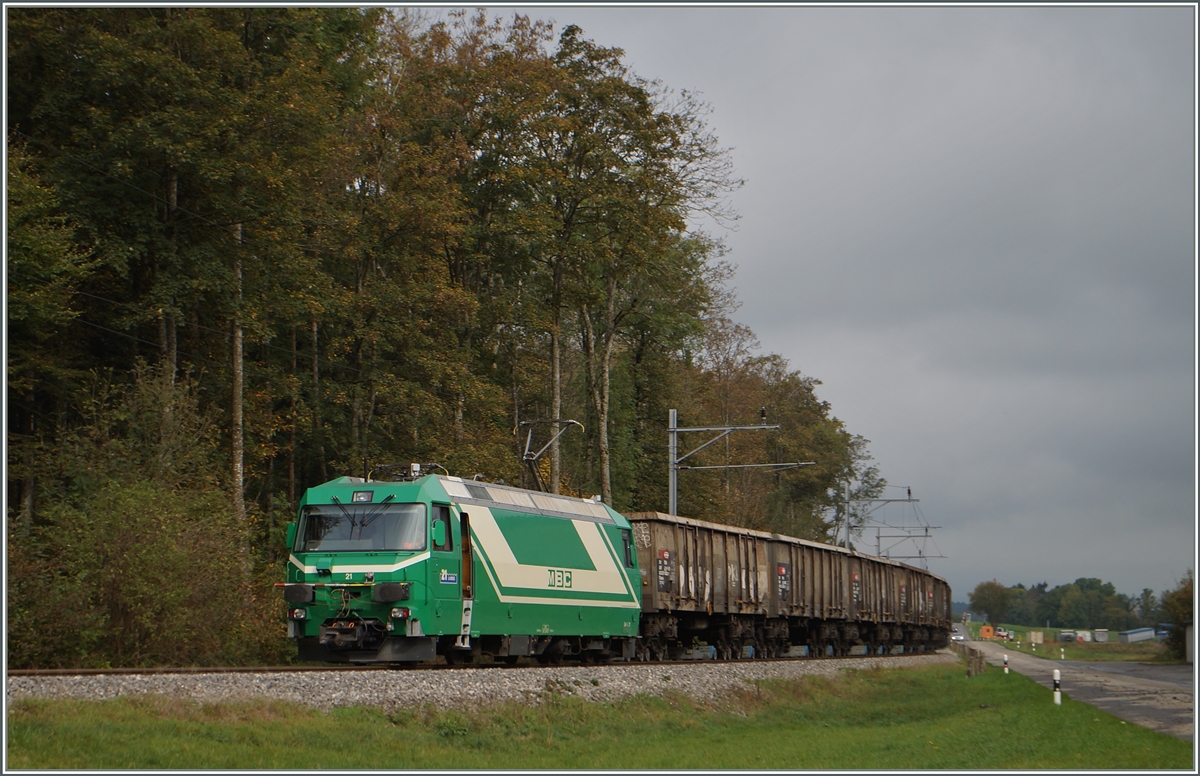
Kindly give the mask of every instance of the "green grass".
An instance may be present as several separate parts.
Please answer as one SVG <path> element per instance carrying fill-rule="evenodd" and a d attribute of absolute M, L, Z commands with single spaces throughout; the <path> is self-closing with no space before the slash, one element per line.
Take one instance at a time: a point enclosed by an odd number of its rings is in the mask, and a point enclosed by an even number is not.
<path fill-rule="evenodd" d="M 935 667 L 851 672 L 836 680 L 811 677 L 795 682 L 767 682 L 729 696 L 719 709 L 707 708 L 683 696 L 641 697 L 611 704 L 590 704 L 570 695 L 554 696 L 539 706 L 512 704 L 466 712 L 411 708 L 390 713 L 359 707 L 322 712 L 279 701 L 207 705 L 159 696 L 129 697 L 106 701 L 23 700 L 12 705 L 8 722 L 9 768 L 220 769 L 670 769 L 1191 769 L 1191 743 L 1134 726 L 1068 697 L 1055 708 L 1050 692 L 1021 676 L 993 668 L 968 680 L 961 664 Z"/>

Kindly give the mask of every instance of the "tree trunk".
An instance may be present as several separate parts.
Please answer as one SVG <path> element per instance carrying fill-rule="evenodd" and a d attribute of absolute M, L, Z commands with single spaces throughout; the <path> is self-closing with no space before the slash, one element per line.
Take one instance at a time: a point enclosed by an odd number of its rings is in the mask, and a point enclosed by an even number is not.
<path fill-rule="evenodd" d="M 33 410 L 35 406 L 35 395 L 31 392 L 28 397 L 30 409 L 27 414 L 28 422 L 26 430 L 28 434 L 25 450 L 25 470 L 22 482 L 21 505 L 21 521 L 26 532 L 32 528 L 35 510 L 35 491 L 36 483 L 34 475 L 34 456 L 36 433 L 36 422 Z"/>
<path fill-rule="evenodd" d="M 177 208 L 178 192 L 178 172 L 173 166 L 169 173 L 167 202 L 170 240 L 170 251 L 172 263 L 177 259 L 175 212 Z M 170 386 L 175 384 L 178 365 L 177 334 L 176 318 L 173 312 L 168 312 L 165 316 L 167 330 L 166 345 L 166 363 Z M 172 310 L 176 300 L 170 299 Z"/>
<path fill-rule="evenodd" d="M 317 319 L 313 317 L 312 324 L 313 358 L 312 363 L 313 391 L 313 423 L 314 437 L 318 444 L 319 470 L 322 482 L 328 481 L 327 475 L 320 414 L 319 362 L 318 357 L 318 335 L 319 327 Z"/>
<path fill-rule="evenodd" d="M 244 451 L 243 418 L 244 380 L 243 335 L 240 322 L 242 297 L 242 262 L 240 252 L 240 246 L 242 239 L 242 226 L 239 222 L 234 229 L 236 241 L 239 245 L 234 262 L 235 295 L 234 300 L 234 314 L 231 324 L 232 332 L 232 393 L 231 404 L 232 426 L 232 485 L 234 514 L 239 524 L 244 524 L 246 515 L 244 497 Z"/>
<path fill-rule="evenodd" d="M 290 398 L 289 448 L 288 457 L 288 496 L 289 508 L 294 508 L 296 504 L 295 494 L 296 490 L 296 436 L 297 414 L 297 400 L 295 388 L 293 387 Z M 294 387 L 296 378 L 298 356 L 297 351 L 296 327 L 291 326 L 291 345 L 292 353 L 291 374 Z"/>
<path fill-rule="evenodd" d="M 584 334 L 583 338 L 589 396 L 597 417 L 597 445 L 599 454 L 601 497 L 606 504 L 612 505 L 611 461 L 608 430 L 611 392 L 611 365 L 616 333 L 617 322 L 615 312 L 615 284 L 609 280 L 609 297 L 606 304 L 603 336 L 598 353 L 596 333 L 586 305 L 581 306 L 581 318 Z"/>
<path fill-rule="evenodd" d="M 605 503 L 612 507 L 611 463 L 608 431 L 611 393 L 610 388 L 611 365 L 615 336 L 612 319 L 612 305 L 610 301 L 609 310 L 609 327 L 604 336 L 604 347 L 601 359 L 600 382 L 600 402 L 598 408 L 598 441 L 600 453 L 601 479 L 601 496 Z"/>
<path fill-rule="evenodd" d="M 561 369 L 561 341 L 556 320 L 551 332 L 551 378 L 552 382 L 551 413 L 553 419 L 557 420 L 561 416 L 562 400 Z M 550 455 L 550 477 L 549 488 L 551 493 L 558 494 L 561 474 L 561 456 L 559 443 L 556 438 L 551 446 Z M 552 434 L 557 434 L 559 429 L 559 423 L 553 423 Z"/>

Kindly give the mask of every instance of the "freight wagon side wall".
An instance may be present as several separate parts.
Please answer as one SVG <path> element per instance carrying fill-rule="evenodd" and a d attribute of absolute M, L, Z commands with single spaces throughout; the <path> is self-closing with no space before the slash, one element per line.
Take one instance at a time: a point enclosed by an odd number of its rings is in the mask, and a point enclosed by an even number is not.
<path fill-rule="evenodd" d="M 950 597 L 948 584 L 928 572 L 901 563 L 792 538 L 658 513 L 633 513 L 626 516 L 632 522 L 643 587 L 642 609 L 646 612 L 703 612 L 709 614 L 746 614 L 919 626 L 949 627 Z"/>
<path fill-rule="evenodd" d="M 718 527 L 658 519 L 658 513 L 635 513 L 628 516 L 632 523 L 643 590 L 642 611 L 767 614 L 770 607 L 779 605 L 772 600 L 773 589 L 767 540 Z"/>
<path fill-rule="evenodd" d="M 846 550 L 818 545 L 786 537 L 656 513 L 632 513 L 627 516 L 632 523 L 643 585 L 642 609 L 646 612 L 672 612 L 679 611 L 834 619 L 851 617 L 852 593 L 849 566 L 852 557 Z M 872 568 L 867 583 L 872 615 L 881 608 L 882 571 Z"/>

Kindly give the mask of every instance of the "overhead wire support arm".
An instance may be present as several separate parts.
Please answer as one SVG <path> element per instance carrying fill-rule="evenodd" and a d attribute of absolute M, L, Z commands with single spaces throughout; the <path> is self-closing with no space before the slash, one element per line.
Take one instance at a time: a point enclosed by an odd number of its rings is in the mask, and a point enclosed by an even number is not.
<path fill-rule="evenodd" d="M 677 466 L 679 470 L 732 469 L 759 468 L 772 468 L 780 470 L 810 465 L 815 465 L 815 462 L 791 462 L 789 463 L 749 464 L 735 465 L 690 466 Z"/>
<path fill-rule="evenodd" d="M 886 521 L 868 517 L 879 508 L 889 503 L 907 503 L 915 505 L 919 503 L 919 499 L 913 498 L 911 486 L 888 486 L 906 490 L 907 498 L 893 498 L 859 499 L 855 501 L 872 505 L 866 513 L 868 522 L 876 524 L 876 556 L 904 561 L 918 561 L 928 569 L 928 559 L 946 558 L 938 548 L 936 555 L 927 552 L 925 543 L 933 541 L 932 531 L 942 527 L 930 525 L 916 506 L 912 507 L 918 524 L 914 526 L 894 525 Z M 916 544 L 919 540 L 923 540 L 916 548 L 916 554 L 893 555 L 893 549 L 909 542 Z M 884 528 L 897 533 L 882 534 Z M 884 539 L 889 540 L 885 547 Z"/>
<path fill-rule="evenodd" d="M 744 426 L 688 427 L 682 428 L 677 426 L 677 411 L 673 409 L 669 410 L 669 514 L 676 515 L 678 510 L 677 499 L 678 471 L 683 470 L 766 468 L 781 470 L 816 464 L 813 462 L 794 462 L 770 464 L 713 465 L 709 466 L 681 466 L 680 463 L 700 451 L 736 431 L 777 430 L 780 425 L 766 425 L 766 411 L 765 407 L 760 411 L 761 425 Z M 678 456 L 678 434 L 687 432 L 721 432 L 710 440 L 682 456 Z"/>

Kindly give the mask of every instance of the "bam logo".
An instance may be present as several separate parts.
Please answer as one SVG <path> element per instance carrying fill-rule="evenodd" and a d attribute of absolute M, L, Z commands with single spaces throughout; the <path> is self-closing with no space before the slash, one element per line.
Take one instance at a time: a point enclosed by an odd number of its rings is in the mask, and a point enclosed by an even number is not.
<path fill-rule="evenodd" d="M 441 583 L 452 584 L 457 584 L 458 580 L 458 575 L 454 573 L 449 573 L 446 569 L 441 569 L 439 579 Z"/>

